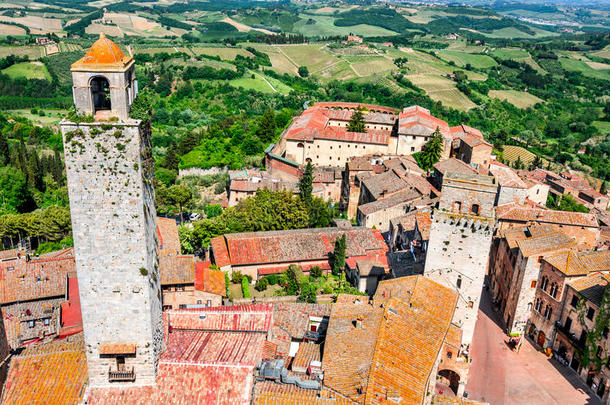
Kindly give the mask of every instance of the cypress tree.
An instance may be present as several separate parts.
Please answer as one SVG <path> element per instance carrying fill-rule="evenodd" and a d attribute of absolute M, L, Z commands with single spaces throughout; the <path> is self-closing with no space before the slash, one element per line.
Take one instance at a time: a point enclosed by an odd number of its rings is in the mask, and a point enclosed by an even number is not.
<path fill-rule="evenodd" d="M 165 156 L 164 163 L 164 167 L 171 170 L 178 170 L 178 166 L 179 162 L 177 154 L 177 148 L 175 143 L 172 143 L 168 148 Z"/>
<path fill-rule="evenodd" d="M 346 261 L 346 236 L 344 233 L 342 236 L 336 239 L 334 244 L 333 263 L 332 273 L 335 275 L 339 275 L 345 267 Z"/>
<path fill-rule="evenodd" d="M 2 133 L 0 131 L 0 165 L 5 166 L 3 165 L 7 165 L 10 161 L 10 151 L 8 143 L 6 139 Z"/>
<path fill-rule="evenodd" d="M 422 152 L 421 151 L 420 160 L 422 167 L 422 169 L 429 170 L 433 167 L 433 165 L 439 161 L 442 154 L 443 148 L 443 138 L 438 127 L 437 127 L 431 139 L 426 143 Z"/>
<path fill-rule="evenodd" d="M 305 206 L 308 210 L 311 206 L 313 186 L 313 167 L 311 162 L 307 162 L 304 170 L 303 175 L 299 180 L 299 195 Z"/>
<path fill-rule="evenodd" d="M 275 137 L 275 133 L 277 125 L 276 122 L 275 115 L 272 109 L 267 108 L 264 113 L 260 120 L 258 128 L 256 133 L 260 140 L 264 142 L 271 142 Z"/>

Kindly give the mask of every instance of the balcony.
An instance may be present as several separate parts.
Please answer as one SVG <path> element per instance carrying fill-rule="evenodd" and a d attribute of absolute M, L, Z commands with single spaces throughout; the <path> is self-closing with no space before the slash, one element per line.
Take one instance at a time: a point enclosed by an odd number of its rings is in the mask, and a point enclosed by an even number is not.
<path fill-rule="evenodd" d="M 108 374 L 109 378 L 109 382 L 134 382 L 136 377 L 135 372 L 133 367 L 131 367 L 131 370 L 112 370 L 110 368 Z"/>
<path fill-rule="evenodd" d="M 586 339 L 580 339 L 576 337 L 576 335 L 563 325 L 561 323 L 557 322 L 555 324 L 556 329 L 560 332 L 567 337 L 571 344 L 575 347 L 583 351 L 586 345 Z"/>

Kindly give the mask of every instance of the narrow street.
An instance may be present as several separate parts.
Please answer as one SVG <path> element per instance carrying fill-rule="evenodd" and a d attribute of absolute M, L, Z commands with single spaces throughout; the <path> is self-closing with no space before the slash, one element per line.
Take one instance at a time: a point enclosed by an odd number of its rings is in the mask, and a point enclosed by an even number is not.
<path fill-rule="evenodd" d="M 601 401 L 593 394 L 571 369 L 547 358 L 544 354 L 540 352 L 527 340 L 523 343 L 519 353 L 512 352 L 505 343 L 507 338 L 502 329 L 499 315 L 493 310 L 489 294 L 486 290 L 482 298 L 472 346 L 472 362 L 466 389 L 471 399 L 489 402 L 493 405 L 526 404 L 537 404 L 603 405 Z"/>

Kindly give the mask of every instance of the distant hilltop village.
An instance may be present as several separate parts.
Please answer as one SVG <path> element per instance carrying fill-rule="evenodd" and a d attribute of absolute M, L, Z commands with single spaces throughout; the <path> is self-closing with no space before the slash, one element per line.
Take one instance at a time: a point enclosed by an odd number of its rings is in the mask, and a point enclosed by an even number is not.
<path fill-rule="evenodd" d="M 519 349 L 528 337 L 540 349 L 572 368 L 597 397 L 609 404 L 610 364 L 607 320 L 610 297 L 610 220 L 607 214 L 608 199 L 575 174 L 542 170 L 516 171 L 497 161 L 480 131 L 464 125 L 451 127 L 418 105 L 401 109 L 356 103 L 318 102 L 307 108 L 266 151 L 265 170 L 232 171 L 227 205 L 234 205 L 263 189 L 298 191 L 298 183 L 309 163 L 313 164 L 313 194 L 338 204 L 349 219 L 335 219 L 334 227 L 226 234 L 213 238 L 204 258 L 182 253 L 176 220 L 156 217 L 152 184 L 153 164 L 149 133 L 129 114 L 138 91 L 134 61 L 103 35 L 72 67 L 74 101 L 78 111 L 94 120 L 66 119 L 61 122 L 75 247 L 37 257 L 22 249 L 0 252 L 0 375 L 3 404 L 301 404 L 324 405 L 357 404 L 481 404 L 486 392 L 467 391 L 469 381 L 482 376 L 481 365 L 495 361 L 491 354 L 477 354 L 482 361 L 473 363 L 477 334 L 487 341 L 480 317 L 482 303 L 493 301 L 507 334 L 492 345 L 500 350 Z M 261 279 L 280 285 L 328 276 L 351 294 L 313 291 L 313 302 L 304 302 L 297 295 L 228 299 L 229 279 L 238 275 L 244 292 Z M 569 193 L 592 210 L 587 214 L 546 209 L 548 193 L 560 196 Z M 412 154 L 422 151 L 436 133 L 442 138 L 439 161 L 429 170 L 421 169 Z M 347 131 L 355 113 L 362 112 L 364 131 Z"/>

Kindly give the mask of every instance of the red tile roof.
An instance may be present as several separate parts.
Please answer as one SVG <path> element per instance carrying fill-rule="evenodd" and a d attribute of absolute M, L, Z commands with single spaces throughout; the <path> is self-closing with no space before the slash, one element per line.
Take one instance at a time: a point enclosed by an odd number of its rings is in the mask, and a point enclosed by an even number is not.
<path fill-rule="evenodd" d="M 476 170 L 471 166 L 467 164 L 462 161 L 455 158 L 448 158 L 450 159 L 443 160 L 437 163 L 433 166 L 435 170 L 444 175 L 444 174 L 448 172 L 470 174 L 477 174 Z"/>
<path fill-rule="evenodd" d="M 159 256 L 172 255 L 181 255 L 181 249 L 177 224 L 175 219 L 158 217 L 157 220 L 157 227 L 159 247 Z"/>
<path fill-rule="evenodd" d="M 99 353 L 102 355 L 130 354 L 136 354 L 136 345 L 128 343 L 101 343 L 99 346 Z"/>
<path fill-rule="evenodd" d="M 167 255 L 165 256 L 159 256 L 159 266 L 161 273 L 161 285 L 193 284 L 195 281 L 195 257 L 192 255 L 177 256 L 173 255 Z"/>
<path fill-rule="evenodd" d="M 161 356 L 160 361 L 165 362 L 192 363 L 204 365 L 237 365 L 254 367 L 261 358 L 266 334 L 259 333 L 227 332 L 220 333 L 216 332 L 178 330 L 169 333 L 166 348 Z"/>
<path fill-rule="evenodd" d="M 73 334 L 82 330 L 82 317 L 78 284 L 78 280 L 77 277 L 70 277 L 68 280 L 68 301 L 61 303 L 61 329 L 59 333 L 60 336 L 65 336 Z"/>
<path fill-rule="evenodd" d="M 0 263 L 0 304 L 6 304 L 18 301 L 26 301 L 45 298 L 63 296 L 66 292 L 67 279 L 68 273 L 75 273 L 75 262 L 73 257 L 68 258 L 32 260 L 26 263 L 25 260 L 5 262 Z"/>
<path fill-rule="evenodd" d="M 88 380 L 87 373 L 87 364 L 84 346 L 82 338 L 74 340 L 61 340 L 39 346 L 28 347 L 21 355 L 12 357 L 2 397 L 2 404 L 29 405 L 65 404 L 70 405 L 78 403 L 82 400 L 85 387 Z"/>
<path fill-rule="evenodd" d="M 169 320 L 169 324 L 172 329 L 181 329 L 211 331 L 255 332 L 268 332 L 271 323 L 272 313 L 272 306 L 268 304 L 256 304 L 252 305 L 240 305 L 236 306 L 203 308 L 182 310 L 171 310 L 166 312 Z"/>
<path fill-rule="evenodd" d="M 231 261 L 229 255 L 227 244 L 224 236 L 218 236 L 210 240 L 210 244 L 213 254 L 214 259 L 214 263 L 220 268 L 226 266 L 231 265 Z"/>
<path fill-rule="evenodd" d="M 179 364 L 160 362 L 157 371 L 157 384 L 153 386 L 127 387 L 95 388 L 89 390 L 88 405 L 116 405 L 173 404 L 180 405 L 203 404 L 230 405 L 249 405 L 253 383 L 253 368 L 217 365 Z"/>
<path fill-rule="evenodd" d="M 444 133 L 449 133 L 449 125 L 444 121 L 431 115 L 429 110 L 419 106 L 405 107 L 399 115 L 399 126 L 398 133 L 409 133 L 417 126 L 425 128 L 430 132 L 434 132 L 437 128 Z"/>
<path fill-rule="evenodd" d="M 200 261 L 195 264 L 196 272 L 195 289 L 214 294 L 224 296 L 226 292 L 225 272 L 210 269 L 211 262 L 207 261 Z"/>
<path fill-rule="evenodd" d="M 303 261 L 328 260 L 329 254 L 333 252 L 335 239 L 345 234 L 347 243 L 346 256 L 373 256 L 385 257 L 388 247 L 379 231 L 360 227 L 355 227 L 348 230 L 343 230 L 336 228 L 323 228 L 228 234 L 224 235 L 226 246 L 218 241 L 212 244 L 216 264 L 221 267 L 217 259 L 217 248 L 220 252 L 220 257 L 224 259 L 224 251 L 229 250 L 230 264 L 235 265 L 286 263 L 297 263 Z M 223 260 L 223 265 L 228 264 Z"/>
<path fill-rule="evenodd" d="M 325 389 L 319 391 L 310 389 L 306 389 L 300 388 L 293 384 L 279 384 L 269 381 L 257 382 L 254 389 L 253 405 L 352 405 L 355 403 L 335 392 Z"/>
<path fill-rule="evenodd" d="M 501 221 L 528 222 L 539 222 L 589 227 L 598 227 L 598 225 L 595 214 L 552 210 L 548 209 L 534 208 L 518 205 L 514 203 L 510 203 L 496 207 L 496 212 L 497 218 Z"/>
<path fill-rule="evenodd" d="M 517 174 L 514 170 L 504 165 L 498 164 L 495 161 L 491 161 L 489 168 L 490 171 L 496 179 L 498 183 L 502 187 L 506 187 L 524 189 L 528 188 L 526 184 Z"/>

